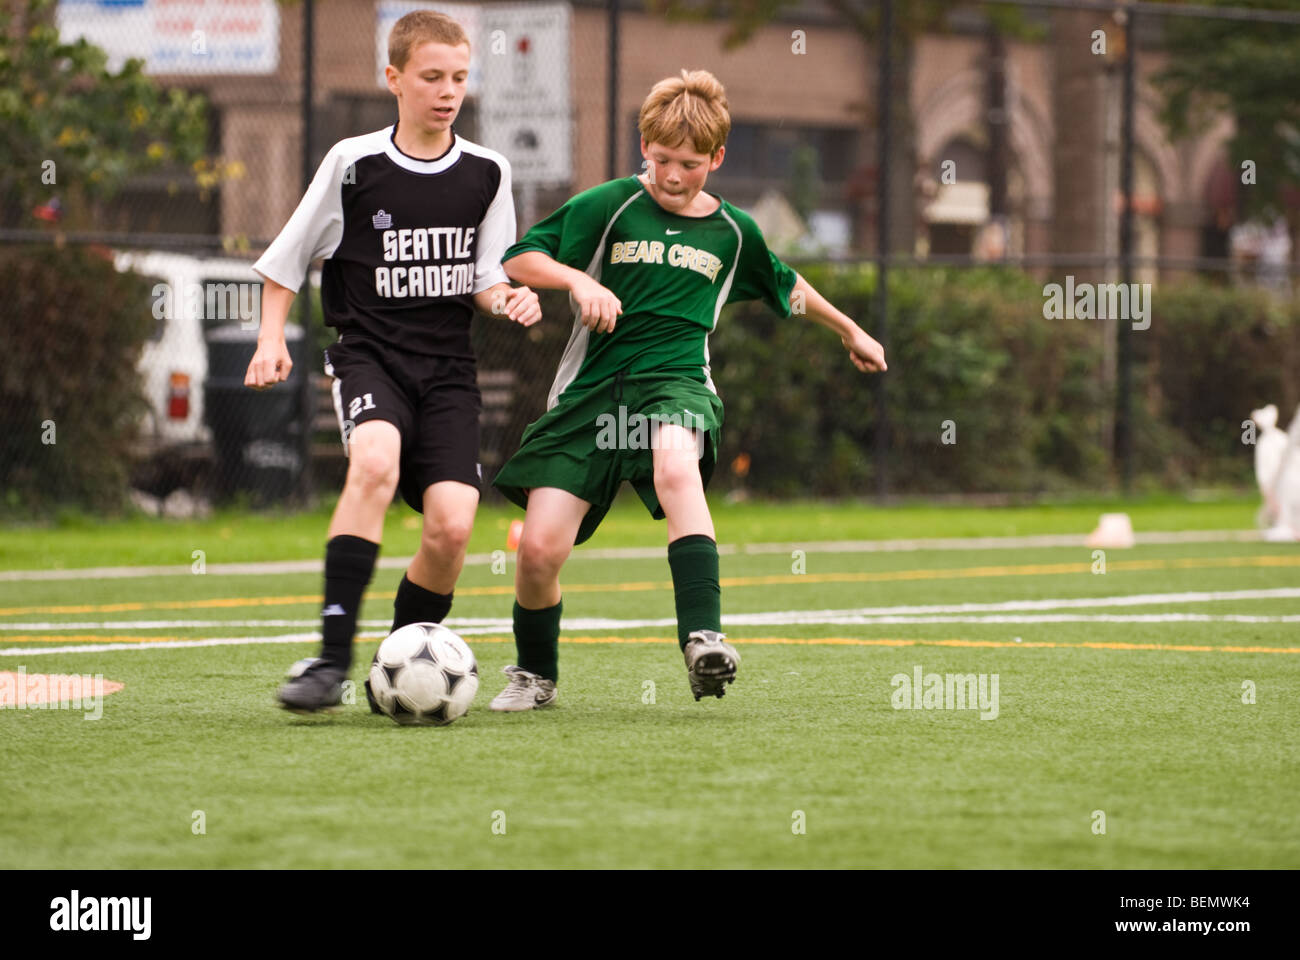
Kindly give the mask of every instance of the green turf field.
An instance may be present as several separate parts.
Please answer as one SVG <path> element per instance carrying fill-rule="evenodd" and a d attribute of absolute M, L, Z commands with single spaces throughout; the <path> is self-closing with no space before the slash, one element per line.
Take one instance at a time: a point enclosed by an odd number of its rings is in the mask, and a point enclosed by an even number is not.
<path fill-rule="evenodd" d="M 358 704 L 331 718 L 303 719 L 274 708 L 271 695 L 289 662 L 314 653 L 319 573 L 219 569 L 222 563 L 318 559 L 326 519 L 223 516 L 192 524 L 139 521 L 6 530 L 0 570 L 70 569 L 125 564 L 180 566 L 182 574 L 120 577 L 110 570 L 59 580 L 0 579 L 0 671 L 96 675 L 125 686 L 102 701 L 99 720 L 80 709 L 0 709 L 0 867 L 1300 867 L 1300 545 L 1199 537 L 1105 552 L 1105 573 L 1089 548 L 1028 543 L 872 546 L 859 540 L 1084 534 L 1109 503 L 999 509 L 717 505 L 727 631 L 744 658 L 738 680 L 723 701 L 693 702 L 676 645 L 667 562 L 660 548 L 664 527 L 626 503 L 567 568 L 559 704 L 537 714 L 492 715 L 486 705 L 504 684 L 513 565 L 492 567 L 513 510 L 483 510 L 452 615 L 479 659 L 483 687 L 469 716 L 447 728 L 401 728 Z M 1164 499 L 1126 505 L 1138 532 L 1249 530 L 1256 507 L 1249 499 L 1197 504 Z M 980 674 L 998 698 L 984 709 L 900 709 L 897 677 Z M 357 661 L 366 664 L 387 619 L 399 569 L 379 570 L 365 608 Z M 393 509 L 383 558 L 401 559 L 417 542 L 408 511 Z M 165 646 L 200 639 L 224 641 L 210 646 Z"/>

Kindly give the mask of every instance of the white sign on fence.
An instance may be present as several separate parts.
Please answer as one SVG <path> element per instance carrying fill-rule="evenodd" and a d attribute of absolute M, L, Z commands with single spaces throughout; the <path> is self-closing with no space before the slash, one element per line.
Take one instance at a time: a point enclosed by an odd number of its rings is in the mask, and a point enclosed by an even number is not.
<path fill-rule="evenodd" d="M 279 49 L 279 11 L 275 0 L 60 0 L 56 9 L 56 24 L 65 43 L 83 37 L 109 54 L 109 69 L 117 71 L 129 57 L 144 59 L 147 74 L 269 74 L 277 70 Z"/>
<path fill-rule="evenodd" d="M 564 184 L 571 180 L 570 16 L 569 4 L 541 3 L 482 7 L 480 28 L 490 45 L 482 58 L 484 91 L 480 101 L 480 134 L 485 144 L 504 153 L 511 162 L 515 181 L 522 184 Z"/>

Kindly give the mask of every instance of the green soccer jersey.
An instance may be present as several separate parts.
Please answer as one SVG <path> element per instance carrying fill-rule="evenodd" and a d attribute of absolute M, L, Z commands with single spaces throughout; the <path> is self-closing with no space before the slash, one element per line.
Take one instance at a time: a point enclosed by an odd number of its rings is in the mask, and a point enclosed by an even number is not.
<path fill-rule="evenodd" d="M 636 175 L 607 182 L 577 195 L 531 229 L 503 255 L 503 262 L 529 250 L 541 251 L 561 263 L 587 273 L 618 297 L 623 309 L 612 333 L 592 334 L 575 314 L 574 327 L 548 398 L 548 408 L 554 407 L 565 390 L 582 391 L 621 373 L 628 377 L 683 376 L 702 381 L 712 390 L 707 340 L 726 302 L 760 299 L 783 318 L 790 315 L 789 297 L 798 276 L 770 252 L 753 218 L 725 201 L 708 217 L 690 217 L 668 212 L 655 202 Z"/>

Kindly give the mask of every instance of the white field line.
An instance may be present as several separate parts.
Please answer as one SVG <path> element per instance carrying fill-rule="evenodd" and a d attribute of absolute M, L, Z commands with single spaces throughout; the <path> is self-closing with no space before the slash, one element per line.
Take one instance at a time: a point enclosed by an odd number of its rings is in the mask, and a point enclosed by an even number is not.
<path fill-rule="evenodd" d="M 954 617 L 893 617 L 808 619 L 793 621 L 787 625 L 836 624 L 918 625 L 933 624 L 987 624 L 991 623 L 1022 624 L 1076 622 L 1083 623 L 1170 623 L 1205 622 L 1300 623 L 1300 615 L 1265 617 L 1229 615 L 1163 614 L 1137 615 L 1046 615 Z M 54 654 L 250 645 L 317 643 L 321 636 L 315 632 L 257 637 L 235 637 L 147 642 L 122 642 L 82 644 L 52 647 L 20 647 L 0 649 L 0 656 L 34 656 Z M 563 623 L 565 630 L 598 629 L 602 630 L 673 626 L 676 621 L 668 620 L 579 621 Z M 504 632 L 496 627 L 459 628 L 458 633 L 469 636 Z M 359 639 L 377 639 L 385 636 L 386 630 L 358 632 Z M 747 625 L 749 618 L 742 616 L 724 618 L 724 624 Z M 765 620 L 761 625 L 772 626 L 778 625 Z M 745 638 L 736 638 L 742 645 Z"/>
<path fill-rule="evenodd" d="M 752 615 L 780 618 L 774 622 L 788 622 L 785 618 L 799 616 L 847 616 L 948 614 L 1051 610 L 1056 609 L 1084 609 L 1098 607 L 1118 607 L 1247 600 L 1300 598 L 1300 588 L 1269 588 L 1229 591 L 1199 591 L 1121 595 L 1106 597 L 1003 601 L 999 602 L 922 605 L 906 605 L 887 607 L 867 607 L 844 610 L 796 610 Z"/>
<path fill-rule="evenodd" d="M 305 633 L 263 637 L 234 637 L 137 643 L 131 642 L 81 644 L 48 648 L 26 647 L 0 649 L 0 656 L 13 656 L 131 650 L 193 648 L 200 647 L 244 645 L 285 644 L 319 642 L 321 636 L 317 633 Z"/>
<path fill-rule="evenodd" d="M 833 541 L 745 544 L 739 552 L 747 554 L 787 553 L 796 549 L 819 553 L 900 552 L 944 550 L 1019 549 L 1062 547 L 1086 547 L 1087 534 L 990 537 L 936 538 L 882 540 L 845 540 Z M 1221 530 L 1217 531 L 1155 531 L 1135 534 L 1137 545 L 1154 545 L 1223 542 L 1258 542 L 1263 540 L 1263 532 L 1256 530 Z"/>
<path fill-rule="evenodd" d="M 1169 623 L 1300 623 L 1300 615 L 1277 615 L 1160 613 L 1154 614 L 1017 613 L 1009 611 L 1092 608 L 1300 597 L 1300 587 L 1257 590 L 1199 592 L 946 605 L 880 607 L 853 610 L 785 611 L 727 615 L 723 619 L 726 626 L 972 624 L 1123 623 L 1142 624 Z M 211 646 L 315 642 L 320 636 L 316 631 L 284 635 L 84 644 L 55 647 L 25 647 L 0 649 L 0 657 L 136 649 L 166 649 Z M 237 621 L 108 621 L 49 624 L 2 624 L 3 629 L 48 630 L 67 629 L 158 629 L 175 624 L 212 627 L 314 626 L 315 621 L 261 620 Z M 563 631 L 620 630 L 675 626 L 674 618 L 632 619 L 594 618 L 565 618 Z M 466 636 L 511 632 L 512 622 L 506 618 L 452 618 L 446 624 Z M 362 626 L 382 628 L 358 633 L 361 638 L 383 638 L 387 621 L 362 621 Z"/>
<path fill-rule="evenodd" d="M 719 544 L 719 555 L 785 554 L 797 550 L 815 553 L 870 553 L 1085 547 L 1085 534 L 1008 537 L 935 538 L 881 540 L 860 540 Z M 195 575 L 191 564 L 99 567 L 65 569 L 0 571 L 0 582 L 126 579 L 153 577 Z M 318 559 L 288 561 L 206 564 L 204 576 L 255 576 L 322 573 L 323 561 Z M 1262 541 L 1262 533 L 1252 530 L 1149 532 L 1136 535 L 1138 545 Z M 637 548 L 576 549 L 571 558 L 579 560 L 629 560 L 666 558 L 666 547 Z M 410 557 L 389 557 L 378 560 L 378 570 L 404 569 L 409 565 Z M 491 565 L 496 557 L 495 553 L 475 553 L 466 556 L 467 566 Z M 512 563 L 513 554 L 505 554 Z"/>
<path fill-rule="evenodd" d="M 847 614 L 815 616 L 793 615 L 788 619 L 776 619 L 772 614 L 732 615 L 723 617 L 724 626 L 856 625 L 938 624 L 1133 623 L 1251 623 L 1255 624 L 1300 623 L 1300 614 L 1272 615 L 1170 613 L 1161 614 L 1060 614 L 915 615 L 887 615 L 867 616 Z M 626 619 L 565 618 L 562 625 L 565 632 L 636 629 L 652 627 L 675 627 L 677 621 L 672 618 L 630 620 Z M 269 621 L 265 623 L 208 621 L 188 623 L 188 628 L 273 627 L 279 626 L 312 627 L 315 621 Z M 508 620 L 468 627 L 449 619 L 445 624 L 465 636 L 512 632 L 512 623 Z M 139 630 L 164 629 L 155 623 L 133 623 L 82 624 L 74 626 L 82 630 L 133 629 Z M 387 630 L 370 629 L 361 636 L 386 636 Z M 364 627 L 386 626 L 388 621 L 366 621 Z M 45 629 L 73 629 L 69 625 L 56 624 Z M 148 646 L 167 646 L 166 642 L 148 642 Z M 298 635 L 320 638 L 319 632 Z M 43 625 L 29 624 L 30 629 L 41 629 Z"/>
<path fill-rule="evenodd" d="M 895 623 L 909 620 L 869 618 L 908 618 L 945 614 L 984 614 L 1065 609 L 1084 609 L 1251 600 L 1300 599 L 1300 588 L 1269 588 L 1228 591 L 1201 591 L 1137 594 L 1105 597 L 1022 600 L 979 603 L 883 606 L 845 609 L 773 611 L 723 616 L 725 622 L 738 625 L 764 625 L 856 623 Z M 0 632 L 14 632 L 128 629 L 283 628 L 314 627 L 319 619 L 175 620 L 133 620 L 37 622 L 0 622 Z M 675 619 L 627 620 L 604 618 L 565 618 L 564 627 L 569 630 L 608 629 L 675 625 Z M 512 618 L 449 618 L 445 625 L 466 634 L 512 630 Z M 934 621 L 914 619 L 910 622 L 1065 622 L 1033 619 L 994 620 L 948 619 Z M 1266 617 L 1235 622 L 1293 622 L 1287 618 Z M 385 627 L 390 620 L 362 620 L 361 627 Z M 1125 620 L 1096 622 L 1176 622 L 1168 620 Z M 1196 615 L 1214 620 L 1222 620 L 1230 615 Z"/>

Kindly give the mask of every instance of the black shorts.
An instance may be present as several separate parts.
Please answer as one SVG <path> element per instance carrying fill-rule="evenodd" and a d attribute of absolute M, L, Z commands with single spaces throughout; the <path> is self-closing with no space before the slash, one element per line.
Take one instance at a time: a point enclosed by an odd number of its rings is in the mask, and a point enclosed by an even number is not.
<path fill-rule="evenodd" d="M 395 424 L 401 436 L 399 489 L 404 500 L 416 511 L 422 511 L 423 491 L 438 481 L 457 481 L 481 489 L 481 466 L 479 459 L 481 398 L 477 383 L 475 362 L 471 359 L 421 356 L 400 353 L 375 341 L 348 332 L 325 351 L 325 372 L 334 377 L 333 396 L 346 452 L 350 431 L 366 421 L 379 420 Z"/>

